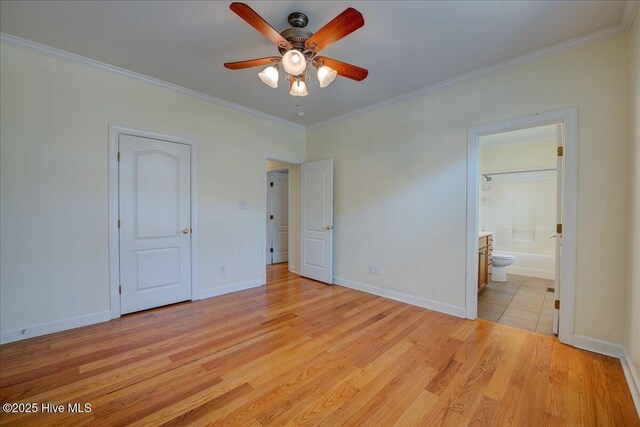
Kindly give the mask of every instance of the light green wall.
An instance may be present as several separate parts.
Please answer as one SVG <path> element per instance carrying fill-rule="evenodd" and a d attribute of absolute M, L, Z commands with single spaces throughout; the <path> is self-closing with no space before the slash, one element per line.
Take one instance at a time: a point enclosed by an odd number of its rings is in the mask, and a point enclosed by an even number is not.
<path fill-rule="evenodd" d="M 240 283 L 260 281 L 262 275 L 261 212 L 263 151 L 300 158 L 305 156 L 305 131 L 138 80 L 2 44 L 0 67 L 0 122 L 1 230 L 0 293 L 1 331 L 5 332 L 110 309 L 108 259 L 108 124 L 114 124 L 169 135 L 194 138 L 198 141 L 197 180 L 199 250 L 197 282 L 201 290 Z M 238 210 L 238 200 L 246 200 L 246 210 Z M 227 274 L 219 273 L 224 263 Z"/>
<path fill-rule="evenodd" d="M 624 309 L 628 279 L 628 228 L 630 165 L 629 129 L 628 38 L 622 35 L 528 63 L 473 81 L 469 81 L 321 126 L 310 128 L 307 135 L 307 159 L 335 158 L 335 276 L 341 279 L 362 283 L 462 308 L 465 301 L 467 133 L 469 127 L 576 106 L 579 114 L 579 158 L 577 283 L 574 333 L 619 343 L 623 341 L 625 326 Z M 381 276 L 368 275 L 367 266 L 374 263 L 381 266 Z"/>

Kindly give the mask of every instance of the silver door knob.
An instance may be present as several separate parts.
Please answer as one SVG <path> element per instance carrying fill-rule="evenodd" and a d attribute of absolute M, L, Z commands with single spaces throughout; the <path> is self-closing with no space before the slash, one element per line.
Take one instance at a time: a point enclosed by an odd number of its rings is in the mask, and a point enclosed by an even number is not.
<path fill-rule="evenodd" d="M 325 225 L 325 230 L 329 231 L 332 230 L 333 227 L 331 225 L 327 225 L 326 227 Z"/>
<path fill-rule="evenodd" d="M 186 229 L 181 230 L 182 234 L 188 234 L 190 233 L 190 229 L 188 228 L 184 228 Z"/>

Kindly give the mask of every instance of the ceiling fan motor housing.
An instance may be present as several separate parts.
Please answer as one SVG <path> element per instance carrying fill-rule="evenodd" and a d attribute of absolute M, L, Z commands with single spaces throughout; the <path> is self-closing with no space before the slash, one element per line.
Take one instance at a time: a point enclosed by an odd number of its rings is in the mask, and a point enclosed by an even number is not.
<path fill-rule="evenodd" d="M 292 28 L 289 28 L 281 32 L 281 35 L 292 44 L 293 48 L 301 51 L 305 51 L 305 41 L 310 38 L 313 34 L 311 31 L 304 29 L 308 22 L 308 17 L 304 14 L 300 12 L 293 12 L 288 16 L 288 21 Z M 279 47 L 280 54 L 286 53 L 286 49 Z"/>

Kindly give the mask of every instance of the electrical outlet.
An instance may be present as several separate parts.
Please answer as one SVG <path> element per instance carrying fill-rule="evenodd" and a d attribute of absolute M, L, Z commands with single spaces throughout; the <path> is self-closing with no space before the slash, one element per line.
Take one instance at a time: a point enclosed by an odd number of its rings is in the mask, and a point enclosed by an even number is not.
<path fill-rule="evenodd" d="M 226 272 L 226 267 L 227 266 L 224 265 L 220 266 L 220 272 L 221 274 L 225 274 Z"/>
<path fill-rule="evenodd" d="M 369 274 L 376 275 L 380 275 L 380 267 L 375 265 L 369 265 Z"/>
<path fill-rule="evenodd" d="M 243 200 L 239 200 L 238 203 L 238 209 L 242 210 L 246 209 L 246 202 Z"/>

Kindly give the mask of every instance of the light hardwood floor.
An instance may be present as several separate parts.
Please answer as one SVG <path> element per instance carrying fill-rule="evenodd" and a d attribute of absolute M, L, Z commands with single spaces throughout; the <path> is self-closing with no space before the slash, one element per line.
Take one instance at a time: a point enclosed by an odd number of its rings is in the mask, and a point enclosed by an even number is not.
<path fill-rule="evenodd" d="M 323 285 L 286 272 L 286 264 L 270 268 L 267 286 L 197 302 L 189 302 L 131 315 L 106 323 L 0 346 L 0 395 L 2 402 L 92 403 L 92 412 L 24 415 L 1 413 L 1 424 L 60 425 L 117 425 L 200 424 L 252 426 L 315 425 L 329 426 L 490 425 L 537 426 L 547 425 L 588 426 L 640 425 L 619 361 L 562 345 L 554 338 L 484 321 L 468 321 L 337 286 Z"/>

